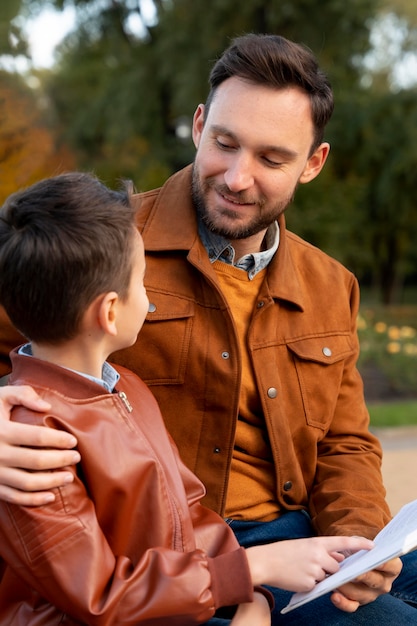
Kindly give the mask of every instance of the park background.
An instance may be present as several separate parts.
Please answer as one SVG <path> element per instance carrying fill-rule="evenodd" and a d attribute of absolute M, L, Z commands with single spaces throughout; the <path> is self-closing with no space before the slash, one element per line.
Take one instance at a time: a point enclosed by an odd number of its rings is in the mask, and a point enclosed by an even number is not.
<path fill-rule="evenodd" d="M 71 169 L 93 171 L 111 187 L 117 187 L 121 179 L 131 178 L 139 191 L 159 186 L 170 174 L 193 160 L 194 151 L 190 135 L 192 115 L 197 104 L 206 100 L 210 66 L 234 36 L 253 31 L 279 34 L 309 46 L 330 78 L 335 93 L 335 112 L 325 135 L 333 150 L 322 174 L 310 184 L 299 187 L 293 205 L 287 212 L 288 227 L 342 262 L 357 275 L 361 286 L 362 302 L 358 325 L 361 347 L 360 366 L 373 427 L 417 424 L 417 3 L 413 0 L 198 0 L 0 0 L 0 205 L 10 193 L 39 179 Z M 68 17 L 67 35 L 61 40 L 48 67 L 38 67 L 31 56 L 31 29 L 32 21 L 51 8 Z M 57 36 L 53 29 L 44 33 L 45 38 Z"/>

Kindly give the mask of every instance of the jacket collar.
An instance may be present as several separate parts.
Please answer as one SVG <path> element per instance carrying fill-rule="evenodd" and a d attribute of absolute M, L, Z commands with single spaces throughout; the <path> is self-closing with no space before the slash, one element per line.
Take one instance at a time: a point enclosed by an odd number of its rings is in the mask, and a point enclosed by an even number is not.
<path fill-rule="evenodd" d="M 169 178 L 159 191 L 151 213 L 142 232 L 146 251 L 190 250 L 198 238 L 197 217 L 192 201 L 191 178 L 192 165 L 189 165 Z"/>
<path fill-rule="evenodd" d="M 281 215 L 278 220 L 280 231 L 280 243 L 277 251 L 269 266 L 267 278 L 271 294 L 274 299 L 283 300 L 290 302 L 302 311 L 305 309 L 306 302 L 305 289 L 305 282 L 296 264 L 296 256 L 292 252 L 296 252 L 295 239 L 293 234 L 286 230 L 284 215 Z"/>
<path fill-rule="evenodd" d="M 57 366 L 51 363 L 32 356 L 30 357 L 18 353 L 19 348 L 17 348 L 10 353 L 13 370 L 8 381 L 13 384 L 30 384 L 36 387 L 52 389 L 57 391 L 72 398 L 83 399 L 91 397 L 106 395 L 112 395 L 105 391 L 103 386 L 71 370 Z"/>
<path fill-rule="evenodd" d="M 159 191 L 150 215 L 142 232 L 146 252 L 159 252 L 177 250 L 189 251 L 188 259 L 200 265 L 205 259 L 209 266 L 208 255 L 198 235 L 198 228 L 196 212 L 191 199 L 191 176 L 192 166 L 189 165 L 169 178 Z M 305 309 L 305 297 L 302 280 L 291 251 L 293 244 L 293 236 L 285 229 L 285 216 L 281 215 L 278 221 L 280 230 L 280 241 L 278 250 L 270 264 L 267 279 L 271 296 L 275 299 L 288 301 L 301 310 Z"/>

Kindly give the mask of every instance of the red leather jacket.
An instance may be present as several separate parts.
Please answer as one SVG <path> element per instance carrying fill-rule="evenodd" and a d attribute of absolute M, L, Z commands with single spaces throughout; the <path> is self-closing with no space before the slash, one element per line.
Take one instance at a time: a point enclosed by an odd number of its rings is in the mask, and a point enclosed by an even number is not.
<path fill-rule="evenodd" d="M 118 393 L 105 393 L 101 386 L 81 376 L 48 363 L 13 353 L 12 384 L 31 384 L 53 407 L 44 415 L 17 406 L 13 413 L 13 420 L 69 431 L 77 437 L 82 460 L 77 467 L 75 482 L 56 490 L 56 502 L 40 507 L 21 507 L 0 501 L 0 546 L 6 564 L 0 587 L 0 625 L 5 626 L 36 626 L 88 624 L 107 626 L 143 624 L 185 626 L 206 622 L 218 607 L 251 600 L 253 592 L 245 554 L 229 528 L 216 514 L 200 505 L 204 490 L 202 485 L 181 462 L 164 426 L 156 401 L 144 383 L 133 374 L 120 368 L 122 376 L 117 386 Z"/>

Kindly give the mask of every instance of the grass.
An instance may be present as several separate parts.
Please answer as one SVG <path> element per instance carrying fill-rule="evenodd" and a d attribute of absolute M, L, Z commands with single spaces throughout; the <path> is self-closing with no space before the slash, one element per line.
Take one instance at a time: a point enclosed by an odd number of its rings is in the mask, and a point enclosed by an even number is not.
<path fill-rule="evenodd" d="M 391 427 L 417 425 L 417 400 L 404 400 L 400 401 L 395 401 L 380 403 L 368 403 L 368 407 L 371 419 L 371 427 Z"/>

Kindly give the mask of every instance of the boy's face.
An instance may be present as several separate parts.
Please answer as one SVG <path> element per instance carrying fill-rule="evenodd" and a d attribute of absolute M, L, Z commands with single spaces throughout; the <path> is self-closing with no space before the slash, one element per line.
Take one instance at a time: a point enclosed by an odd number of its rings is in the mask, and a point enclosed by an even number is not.
<path fill-rule="evenodd" d="M 119 301 L 118 312 L 118 333 L 117 337 L 119 345 L 118 349 L 130 346 L 134 344 L 148 312 L 149 302 L 144 285 L 145 263 L 144 248 L 142 238 L 136 230 L 134 241 L 133 250 L 133 263 L 128 295 L 124 301 Z"/>

